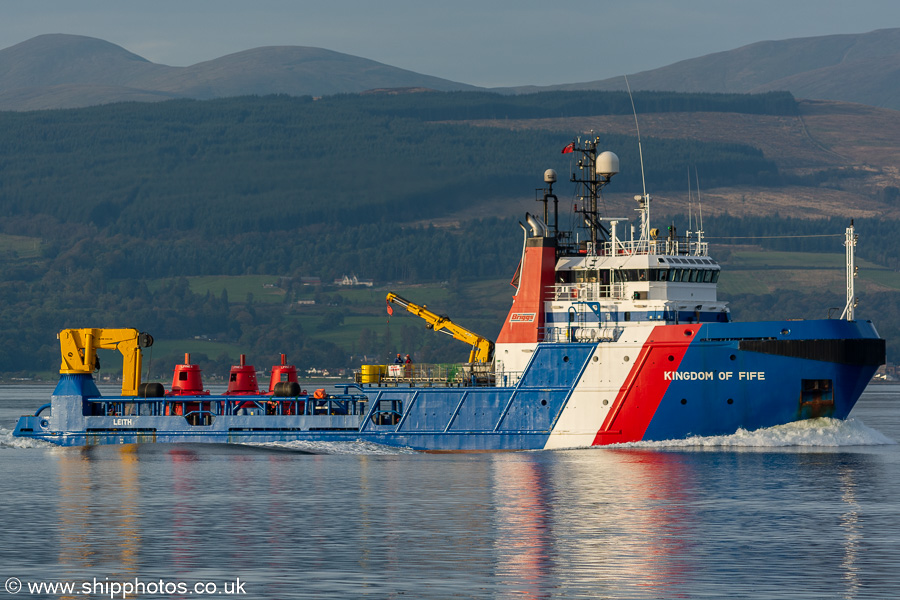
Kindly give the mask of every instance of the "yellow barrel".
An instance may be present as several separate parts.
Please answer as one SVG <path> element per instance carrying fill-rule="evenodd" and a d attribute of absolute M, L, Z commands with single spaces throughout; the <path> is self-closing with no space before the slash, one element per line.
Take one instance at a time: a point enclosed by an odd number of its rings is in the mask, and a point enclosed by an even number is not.
<path fill-rule="evenodd" d="M 364 384 L 369 383 L 371 384 L 380 382 L 380 365 L 361 365 L 360 382 Z"/>

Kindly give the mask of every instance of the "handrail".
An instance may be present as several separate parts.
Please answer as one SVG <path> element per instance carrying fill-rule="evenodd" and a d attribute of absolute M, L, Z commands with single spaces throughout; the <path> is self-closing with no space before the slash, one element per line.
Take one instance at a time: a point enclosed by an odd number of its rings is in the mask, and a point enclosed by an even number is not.
<path fill-rule="evenodd" d="M 91 416 L 119 416 L 123 417 L 140 416 L 184 416 L 197 411 L 214 415 L 233 416 L 268 416 L 290 414 L 296 415 L 317 416 L 330 413 L 337 408 L 345 410 L 347 415 L 358 415 L 369 399 L 363 394 L 344 394 L 318 399 L 308 395 L 285 397 L 278 397 L 263 395 L 217 396 L 170 396 L 147 398 L 136 398 L 124 396 L 89 398 L 84 399 L 90 404 L 105 407 L 112 406 L 116 414 L 97 414 Z M 120 406 L 150 406 L 150 414 L 140 412 L 140 408 L 132 414 L 125 414 L 118 412 Z M 263 411 L 258 415 L 237 415 L 237 411 L 244 405 Z M 183 414 L 165 414 L 165 408 L 170 405 L 183 405 Z M 285 413 L 285 406 L 294 406 L 294 413 Z M 268 408 L 274 408 L 275 412 L 267 415 Z M 109 408 L 102 408 L 103 413 L 107 413 Z M 188 405 L 198 405 L 188 410 Z M 324 413 L 318 412 L 324 408 Z"/>
<path fill-rule="evenodd" d="M 604 242 L 600 247 L 600 254 L 606 256 L 618 255 L 622 256 L 635 255 L 671 255 L 694 256 L 708 256 L 708 243 L 693 241 L 686 237 L 672 239 L 668 238 L 656 240 L 624 240 L 618 239 L 614 242 Z"/>
<path fill-rule="evenodd" d="M 573 300 L 592 301 L 602 299 L 625 299 L 625 288 L 624 283 L 616 283 L 604 285 L 592 282 L 583 282 L 579 283 L 573 283 L 557 284 L 548 286 L 548 290 L 550 298 L 556 301 Z"/>

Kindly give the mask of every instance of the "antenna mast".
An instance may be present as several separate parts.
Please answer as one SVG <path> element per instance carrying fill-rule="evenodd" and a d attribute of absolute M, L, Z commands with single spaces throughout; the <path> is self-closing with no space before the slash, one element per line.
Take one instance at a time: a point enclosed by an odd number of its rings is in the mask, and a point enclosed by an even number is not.
<path fill-rule="evenodd" d="M 689 221 L 687 233 L 688 237 L 690 237 L 692 230 L 693 225 L 692 216 L 692 187 L 690 179 L 690 167 L 688 166 L 687 170 L 688 192 L 689 214 Z"/>
<path fill-rule="evenodd" d="M 634 197 L 639 204 L 639 210 L 641 218 L 641 229 L 640 240 L 649 242 L 649 225 L 650 202 L 651 198 L 647 193 L 643 160 L 641 138 L 637 116 L 632 94 L 628 80 L 626 75 L 624 75 L 626 86 L 633 111 L 638 140 L 639 154 L 642 182 L 642 188 L 643 194 L 639 197 Z"/>
<path fill-rule="evenodd" d="M 698 220 L 697 243 L 697 254 L 701 253 L 700 249 L 702 244 L 702 238 L 704 233 L 702 215 L 702 202 L 700 193 L 699 176 L 695 164 L 695 179 L 697 187 L 698 205 Z"/>
<path fill-rule="evenodd" d="M 581 158 L 576 162 L 581 175 L 572 174 L 571 181 L 579 185 L 577 193 L 580 209 L 575 211 L 582 214 L 584 224 L 589 230 L 590 246 L 588 254 L 596 254 L 599 239 L 608 239 L 610 233 L 600 222 L 598 203 L 601 193 L 601 189 L 610 182 L 612 176 L 618 173 L 619 167 L 618 156 L 608 150 L 597 154 L 597 147 L 600 137 L 594 137 L 583 142 L 578 138 L 564 149 L 563 153 L 574 152 L 580 152 Z"/>
<path fill-rule="evenodd" d="M 850 321 L 854 320 L 854 310 L 858 302 L 855 292 L 855 280 L 858 268 L 855 263 L 855 248 L 859 237 L 855 233 L 853 220 L 851 220 L 851 225 L 845 230 L 846 264 L 846 289 L 847 301 L 843 312 L 840 318 Z"/>

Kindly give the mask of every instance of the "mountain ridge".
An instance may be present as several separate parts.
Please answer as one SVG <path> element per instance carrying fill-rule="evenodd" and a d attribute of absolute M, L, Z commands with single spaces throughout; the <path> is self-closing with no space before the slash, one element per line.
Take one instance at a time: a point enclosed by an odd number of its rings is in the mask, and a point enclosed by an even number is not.
<path fill-rule="evenodd" d="M 795 97 L 860 103 L 885 108 L 900 109 L 900 28 L 877 30 L 861 34 L 843 34 L 758 42 L 734 49 L 684 60 L 665 66 L 628 75 L 628 81 L 632 90 L 661 90 L 681 92 L 756 93 L 777 90 L 790 91 Z M 532 86 L 503 89 L 514 93 L 548 91 L 587 90 L 609 91 L 627 89 L 622 76 L 600 80 L 551 86 Z"/>
<path fill-rule="evenodd" d="M 153 101 L 175 98 L 207 99 L 233 96 L 277 94 L 318 96 L 395 89 L 450 91 L 482 90 L 508 94 L 579 90 L 625 90 L 624 77 L 555 85 L 483 88 L 402 69 L 367 59 L 321 48 L 302 46 L 266 46 L 237 52 L 185 67 L 175 67 L 154 63 L 115 44 L 96 38 L 67 34 L 43 34 L 0 51 L 0 110 L 24 110 L 79 107 L 123 101 Z M 857 34 L 842 34 L 759 42 L 682 61 L 629 75 L 631 89 L 682 92 L 749 93 L 785 90 L 800 98 L 843 101 L 900 110 L 900 27 Z"/>
<path fill-rule="evenodd" d="M 270 46 L 241 51 L 186 67 L 175 67 L 153 63 L 112 43 L 95 38 L 65 34 L 44 34 L 0 51 L 0 110 L 25 110 L 51 108 L 69 108 L 132 100 L 148 101 L 175 98 L 207 99 L 232 96 L 277 94 L 322 96 L 343 93 L 359 93 L 375 88 L 426 88 L 440 91 L 473 90 L 480 88 L 387 65 L 371 60 L 320 48 L 300 46 Z"/>

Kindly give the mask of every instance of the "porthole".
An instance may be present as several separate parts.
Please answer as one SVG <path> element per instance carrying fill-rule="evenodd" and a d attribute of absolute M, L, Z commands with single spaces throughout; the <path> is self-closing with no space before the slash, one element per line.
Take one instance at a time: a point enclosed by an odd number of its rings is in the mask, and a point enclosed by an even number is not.
<path fill-rule="evenodd" d="M 623 362 L 629 362 L 630 358 L 629 356 L 625 356 L 623 360 L 625 361 Z"/>
<path fill-rule="evenodd" d="M 674 361 L 674 356 L 669 354 L 668 359 L 670 362 Z"/>
<path fill-rule="evenodd" d="M 732 360 L 732 361 L 736 360 L 736 355 L 732 354 L 730 356 L 730 360 Z"/>
<path fill-rule="evenodd" d="M 732 398 L 728 398 L 727 400 L 727 404 L 731 405 L 734 402 Z"/>
<path fill-rule="evenodd" d="M 596 356 L 593 357 L 593 362 L 598 362 L 599 360 L 600 359 Z"/>
<path fill-rule="evenodd" d="M 568 356 L 564 356 L 563 358 L 563 362 L 567 362 L 569 361 L 569 357 Z"/>
<path fill-rule="evenodd" d="M 681 398 L 681 403 L 682 405 L 686 405 L 687 404 L 687 400 L 683 398 L 682 400 Z"/>
<path fill-rule="evenodd" d="M 541 400 L 541 405 L 544 406 L 548 405 L 547 404 L 546 398 Z"/>
<path fill-rule="evenodd" d="M 605 398 L 602 402 L 603 406 L 608 405 L 609 401 L 606 399 Z"/>

